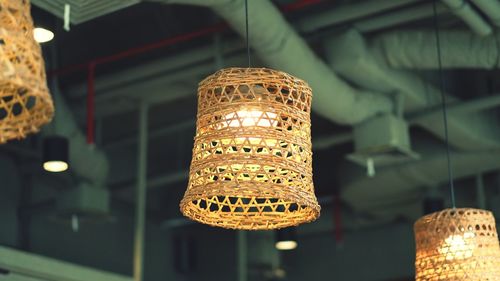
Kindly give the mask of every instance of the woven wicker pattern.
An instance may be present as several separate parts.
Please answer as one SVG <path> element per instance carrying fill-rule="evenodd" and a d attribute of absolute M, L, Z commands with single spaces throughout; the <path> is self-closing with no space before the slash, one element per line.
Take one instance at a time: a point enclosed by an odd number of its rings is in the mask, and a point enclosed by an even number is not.
<path fill-rule="evenodd" d="M 33 25 L 30 13 L 30 5 L 28 0 L 0 0 L 0 103 L 0 143 L 4 143 L 9 140 L 23 138 L 30 133 L 37 132 L 41 126 L 49 122 L 53 116 L 54 108 L 46 83 L 45 69 L 40 47 L 33 37 Z"/>
<path fill-rule="evenodd" d="M 312 176 L 312 158 L 310 128 L 310 109 L 312 94 L 310 87 L 303 81 L 282 72 L 263 68 L 229 68 L 217 72 L 200 83 L 198 91 L 198 104 L 197 129 L 190 171 L 188 188 L 180 205 L 182 213 L 191 219 L 207 224 L 226 228 L 255 230 L 260 229 L 277 229 L 315 220 L 319 216 L 320 208 L 315 197 Z"/>
<path fill-rule="evenodd" d="M 477 209 L 448 209 L 419 218 L 414 227 L 416 242 L 416 281 L 436 281 L 440 280 L 455 281 L 489 281 L 500 280 L 500 250 L 494 218 L 491 212 Z"/>

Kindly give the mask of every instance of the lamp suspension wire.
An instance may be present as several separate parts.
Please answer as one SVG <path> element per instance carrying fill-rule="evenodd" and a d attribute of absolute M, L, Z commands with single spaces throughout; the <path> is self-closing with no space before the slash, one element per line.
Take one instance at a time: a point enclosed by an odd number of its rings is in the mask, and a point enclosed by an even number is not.
<path fill-rule="evenodd" d="M 434 24 L 436 40 L 436 47 L 438 63 L 439 78 L 440 82 L 440 87 L 442 103 L 442 107 L 444 128 L 446 148 L 448 177 L 449 182 L 451 201 L 453 209 L 457 208 L 456 207 L 455 192 L 453 178 L 453 173 L 451 163 L 450 149 L 448 127 L 447 104 L 445 92 L 443 71 L 441 50 L 440 33 L 438 21 L 437 6 L 438 0 L 434 0 L 433 3 L 433 8 Z"/>
<path fill-rule="evenodd" d="M 249 25 L 248 6 L 248 0 L 245 0 L 245 11 L 246 37 L 246 45 L 248 61 L 248 67 L 251 67 L 250 47 L 249 40 Z"/>

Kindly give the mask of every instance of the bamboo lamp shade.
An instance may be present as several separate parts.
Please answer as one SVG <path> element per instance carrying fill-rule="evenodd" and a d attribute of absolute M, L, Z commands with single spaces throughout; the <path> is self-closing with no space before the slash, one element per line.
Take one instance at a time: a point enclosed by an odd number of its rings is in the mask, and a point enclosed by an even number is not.
<path fill-rule="evenodd" d="M 41 126 L 49 122 L 53 116 L 54 110 L 52 100 L 47 87 L 44 63 L 41 50 L 33 35 L 33 24 L 30 12 L 30 4 L 28 0 L 0 0 L 0 143 L 4 143 L 10 140 L 23 138 L 30 133 L 37 132 Z"/>
<path fill-rule="evenodd" d="M 229 68 L 218 71 L 201 82 L 198 89 L 198 103 L 197 128 L 187 190 L 180 204 L 181 211 L 186 216 L 201 223 L 224 228 L 250 230 L 277 229 L 315 220 L 319 216 L 320 208 L 315 197 L 312 176 L 312 158 L 310 128 L 310 110 L 312 95 L 311 88 L 303 81 L 283 72 L 262 68 Z"/>
<path fill-rule="evenodd" d="M 500 249 L 494 218 L 491 212 L 477 209 L 459 208 L 461 209 L 448 209 L 425 216 L 419 219 L 414 226 L 416 241 L 416 281 L 436 281 L 440 280 L 455 281 L 481 281 L 486 280 L 491 281 L 500 280 Z"/>

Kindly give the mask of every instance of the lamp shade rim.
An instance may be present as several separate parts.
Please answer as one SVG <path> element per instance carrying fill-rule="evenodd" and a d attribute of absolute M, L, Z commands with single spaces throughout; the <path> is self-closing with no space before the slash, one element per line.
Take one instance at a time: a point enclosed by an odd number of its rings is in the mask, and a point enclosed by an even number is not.
<path fill-rule="evenodd" d="M 271 75 L 275 75 L 282 76 L 283 79 L 291 79 L 297 83 L 297 84 L 301 84 L 310 87 L 308 83 L 304 80 L 294 76 L 288 73 L 270 68 L 262 67 L 230 67 L 224 68 L 219 70 L 202 80 L 199 84 L 200 87 L 207 83 L 211 83 L 215 80 L 220 80 L 224 81 L 227 77 L 231 77 L 231 73 L 238 73 L 238 78 L 243 80 L 247 79 L 251 79 L 255 77 L 255 73 L 265 72 Z"/>
<path fill-rule="evenodd" d="M 414 223 L 414 227 L 423 223 L 424 222 L 429 220 L 434 217 L 449 214 L 450 216 L 454 216 L 455 214 L 462 215 L 468 212 L 471 213 L 476 213 L 481 215 L 492 216 L 494 216 L 492 212 L 488 210 L 473 208 L 449 208 L 445 209 L 427 214 L 421 217 Z"/>

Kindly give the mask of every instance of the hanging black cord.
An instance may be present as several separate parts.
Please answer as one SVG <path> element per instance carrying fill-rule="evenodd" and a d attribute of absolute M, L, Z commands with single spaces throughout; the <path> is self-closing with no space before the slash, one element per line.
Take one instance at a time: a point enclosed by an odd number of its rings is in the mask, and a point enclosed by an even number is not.
<path fill-rule="evenodd" d="M 434 23 L 436 39 L 436 45 L 439 71 L 440 87 L 442 102 L 442 107 L 444 127 L 445 138 L 447 157 L 447 164 L 450 192 L 452 207 L 456 209 L 455 195 L 452 166 L 451 165 L 450 146 L 449 141 L 448 126 L 447 105 L 445 91 L 445 85 L 444 81 L 442 61 L 441 50 L 440 33 L 438 21 L 437 6 L 437 0 L 434 0 L 433 5 Z"/>
<path fill-rule="evenodd" d="M 251 67 L 250 47 L 249 40 L 249 25 L 248 6 L 248 0 L 245 0 L 245 11 L 246 29 L 246 43 L 248 62 L 248 67 Z"/>

